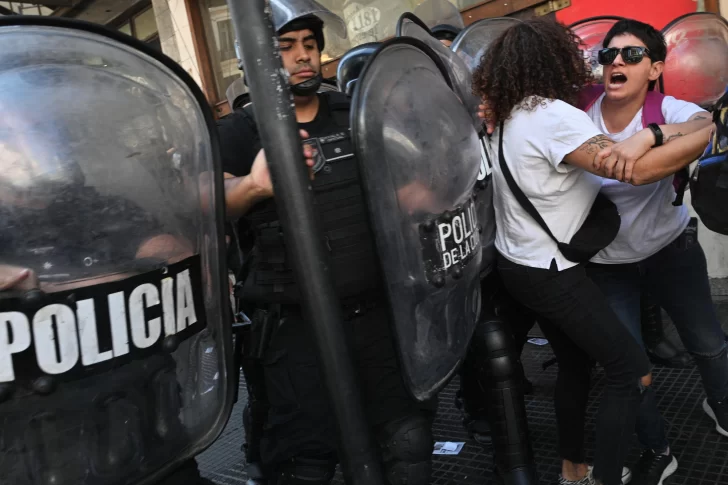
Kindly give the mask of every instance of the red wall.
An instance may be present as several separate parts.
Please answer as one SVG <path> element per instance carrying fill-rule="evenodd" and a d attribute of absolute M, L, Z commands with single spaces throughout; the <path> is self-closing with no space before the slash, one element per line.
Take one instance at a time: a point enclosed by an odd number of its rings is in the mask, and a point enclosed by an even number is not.
<path fill-rule="evenodd" d="M 557 12 L 556 16 L 559 21 L 567 25 L 589 17 L 604 15 L 612 15 L 631 18 L 652 24 L 656 29 L 661 29 L 674 19 L 682 15 L 696 11 L 697 5 L 696 0 L 571 0 L 571 6 Z"/>

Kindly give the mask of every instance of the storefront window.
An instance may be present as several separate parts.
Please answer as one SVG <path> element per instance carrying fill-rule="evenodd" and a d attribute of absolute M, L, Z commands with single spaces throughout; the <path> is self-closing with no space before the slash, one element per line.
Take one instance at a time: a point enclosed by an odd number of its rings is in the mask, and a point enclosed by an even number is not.
<path fill-rule="evenodd" d="M 135 15 L 128 21 L 118 27 L 117 30 L 123 33 L 134 37 L 144 42 L 153 48 L 161 51 L 161 46 L 156 19 L 155 12 L 151 6 L 140 13 Z"/>
<path fill-rule="evenodd" d="M 226 0 L 203 0 L 202 12 L 206 35 L 219 98 L 224 99 L 225 93 L 230 84 L 243 75 L 238 66 L 238 62 L 235 51 L 235 34 Z"/>
<path fill-rule="evenodd" d="M 155 15 L 153 8 L 149 8 L 134 18 L 133 20 L 135 31 L 135 36 L 141 40 L 146 40 L 157 34 L 157 27 Z"/>
<path fill-rule="evenodd" d="M 132 23 L 128 22 L 119 27 L 119 32 L 132 36 L 132 31 L 131 24 Z"/>
<path fill-rule="evenodd" d="M 14 14 L 27 15 L 34 15 L 49 16 L 53 13 L 53 9 L 41 5 L 30 3 L 20 3 L 16 2 L 0 1 L 0 15 L 10 15 Z"/>

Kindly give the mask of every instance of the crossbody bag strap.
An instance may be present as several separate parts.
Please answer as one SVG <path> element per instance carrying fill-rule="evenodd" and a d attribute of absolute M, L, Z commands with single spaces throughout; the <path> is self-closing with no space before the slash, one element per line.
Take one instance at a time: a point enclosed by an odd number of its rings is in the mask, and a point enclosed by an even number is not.
<path fill-rule="evenodd" d="M 509 169 L 505 160 L 503 147 L 504 129 L 504 124 L 502 121 L 500 124 L 499 149 L 499 161 L 502 172 L 509 186 L 511 191 L 522 207 L 544 230 L 557 244 L 560 244 L 550 230 L 545 222 L 531 202 L 518 186 Z"/>

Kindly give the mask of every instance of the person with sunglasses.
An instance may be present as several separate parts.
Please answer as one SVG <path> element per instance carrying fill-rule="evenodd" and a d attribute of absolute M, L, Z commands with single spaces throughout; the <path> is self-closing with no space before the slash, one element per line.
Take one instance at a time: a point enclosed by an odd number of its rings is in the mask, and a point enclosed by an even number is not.
<path fill-rule="evenodd" d="M 684 234 L 690 219 L 688 208 L 676 201 L 673 175 L 656 182 L 641 186 L 605 179 L 601 191 L 617 205 L 622 219 L 621 228 L 615 240 L 593 258 L 587 268 L 587 273 L 603 292 L 615 312 L 644 349 L 641 332 L 640 303 L 641 288 L 646 288 L 666 311 L 673 321 L 686 348 L 693 357 L 701 375 L 707 396 L 702 409 L 715 421 L 718 433 L 728 437 L 728 361 L 724 336 L 712 302 L 705 254 L 697 239 Z M 611 157 L 619 167 L 641 157 L 655 147 L 672 144 L 675 140 L 712 124 L 710 114 L 694 104 L 665 95 L 661 107 L 665 125 L 652 124 L 643 129 L 643 116 L 648 117 L 647 97 L 662 73 L 667 53 L 666 43 L 661 33 L 648 24 L 623 18 L 608 32 L 597 58 L 604 67 L 604 92 L 586 111 L 598 128 L 617 143 L 611 150 Z M 671 451 L 666 433 L 666 424 L 658 409 L 655 389 L 650 387 L 642 395 L 636 430 L 643 452 L 633 471 L 635 484 L 657 485 L 677 470 L 677 461 Z M 583 400 L 587 399 L 588 389 L 583 389 Z"/>
<path fill-rule="evenodd" d="M 643 348 L 621 321 L 600 290 L 588 277 L 584 267 L 590 256 L 608 245 L 621 225 L 604 207 L 612 203 L 599 196 L 604 178 L 647 186 L 673 174 L 701 154 L 710 135 L 710 126 L 626 163 L 615 156 L 620 150 L 577 105 L 581 86 L 588 86 L 591 76 L 573 31 L 549 19 L 529 19 L 510 28 L 495 41 L 473 76 L 474 92 L 484 100 L 489 133 L 497 125 L 489 144 L 499 156 L 493 170 L 499 272 L 508 291 L 515 299 L 535 313 L 560 365 L 555 395 L 559 439 L 558 448 L 563 461 L 560 484 L 615 485 L 629 482 L 630 472 L 623 469 L 643 392 L 650 386 L 649 363 Z M 599 410 L 594 468 L 585 464 L 584 427 L 589 381 L 592 358 L 604 368 L 607 386 Z M 578 232 L 593 249 L 579 255 L 572 243 Z M 597 238 L 589 243 L 589 234 Z"/>

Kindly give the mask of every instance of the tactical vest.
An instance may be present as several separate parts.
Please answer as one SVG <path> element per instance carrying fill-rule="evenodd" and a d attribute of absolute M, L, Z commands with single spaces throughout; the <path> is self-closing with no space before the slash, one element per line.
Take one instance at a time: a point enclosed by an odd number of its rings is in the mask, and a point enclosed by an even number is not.
<path fill-rule="evenodd" d="M 322 238 L 328 251 L 328 266 L 339 297 L 347 299 L 375 291 L 380 287 L 380 281 L 373 237 L 369 226 L 366 203 L 363 196 L 358 167 L 351 142 L 349 117 L 350 103 L 347 96 L 338 92 L 325 92 L 318 95 L 327 101 L 332 120 L 330 132 L 309 134 L 315 137 L 304 142 L 313 146 L 315 154 L 314 179 L 311 183 L 319 228 L 323 231 Z M 251 254 L 250 265 L 241 296 L 244 301 L 292 304 L 300 303 L 300 293 L 292 269 L 290 258 L 285 246 L 283 232 L 278 216 L 274 199 L 269 199 L 254 206 L 246 216 L 255 236 L 255 245 Z M 247 105 L 243 110 L 255 126 L 252 105 Z M 256 128 L 256 143 L 261 144 Z M 325 104 L 321 103 L 320 109 L 325 109 Z"/>

